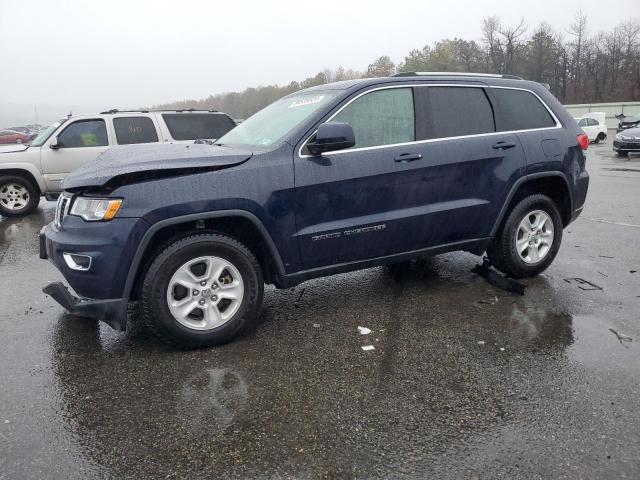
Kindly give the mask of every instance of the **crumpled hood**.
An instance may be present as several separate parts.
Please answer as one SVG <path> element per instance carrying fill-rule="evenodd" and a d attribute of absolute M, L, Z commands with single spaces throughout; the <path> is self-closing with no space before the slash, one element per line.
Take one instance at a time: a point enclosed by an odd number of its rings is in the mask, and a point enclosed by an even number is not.
<path fill-rule="evenodd" d="M 0 145 L 0 154 L 3 153 L 19 152 L 27 150 L 27 148 L 30 146 L 26 144 L 2 144 L 4 145 Z"/>
<path fill-rule="evenodd" d="M 620 136 L 640 138 L 640 128 L 628 128 L 630 129 L 625 129 L 621 131 L 618 133 Z"/>
<path fill-rule="evenodd" d="M 63 186 L 65 190 L 86 187 L 101 187 L 112 181 L 126 181 L 128 177 L 142 178 L 146 174 L 153 176 L 178 174 L 182 171 L 205 170 L 213 170 L 230 167 L 244 162 L 252 156 L 252 152 L 224 146 L 216 146 L 196 144 L 161 144 L 159 145 L 134 145 L 114 147 L 104 152 L 94 161 L 88 163 L 71 173 L 64 179 Z"/>

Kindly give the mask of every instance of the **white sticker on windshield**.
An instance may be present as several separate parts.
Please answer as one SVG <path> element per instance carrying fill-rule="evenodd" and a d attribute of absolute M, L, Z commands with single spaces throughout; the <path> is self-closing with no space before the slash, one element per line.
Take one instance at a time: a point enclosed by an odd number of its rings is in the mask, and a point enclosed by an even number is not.
<path fill-rule="evenodd" d="M 290 104 L 288 108 L 292 108 L 297 107 L 304 106 L 312 104 L 320 103 L 324 97 L 324 95 L 319 95 L 317 96 L 300 99 L 295 100 Z"/>

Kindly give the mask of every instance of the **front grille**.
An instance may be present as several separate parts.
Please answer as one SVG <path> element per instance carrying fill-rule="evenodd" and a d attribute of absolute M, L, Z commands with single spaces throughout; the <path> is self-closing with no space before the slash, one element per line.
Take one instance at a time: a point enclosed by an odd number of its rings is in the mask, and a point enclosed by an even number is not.
<path fill-rule="evenodd" d="M 63 219 L 68 212 L 70 205 L 71 201 L 71 197 L 65 194 L 61 194 L 58 199 L 54 220 L 54 223 L 57 228 L 60 228 L 62 223 Z"/>

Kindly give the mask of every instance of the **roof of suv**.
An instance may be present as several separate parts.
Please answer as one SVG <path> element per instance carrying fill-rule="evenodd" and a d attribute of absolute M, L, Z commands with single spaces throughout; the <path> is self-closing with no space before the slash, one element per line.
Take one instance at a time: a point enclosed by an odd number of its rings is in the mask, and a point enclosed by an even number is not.
<path fill-rule="evenodd" d="M 524 80 L 519 77 L 511 75 L 500 75 L 477 73 L 443 72 L 406 72 L 387 77 L 367 78 L 341 81 L 319 85 L 305 89 L 305 91 L 324 90 L 344 90 L 355 89 L 382 83 L 399 83 L 414 80 L 425 81 L 472 82 L 482 83 L 492 85 L 519 87 L 524 87 L 531 86 L 531 84 L 540 85 L 536 82 Z"/>

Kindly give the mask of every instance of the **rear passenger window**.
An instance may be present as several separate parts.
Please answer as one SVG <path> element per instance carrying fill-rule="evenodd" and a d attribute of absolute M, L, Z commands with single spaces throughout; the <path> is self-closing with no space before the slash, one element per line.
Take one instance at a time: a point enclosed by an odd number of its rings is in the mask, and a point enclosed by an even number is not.
<path fill-rule="evenodd" d="M 501 88 L 493 88 L 491 91 L 496 103 L 496 126 L 498 131 L 508 131 L 555 127 L 555 121 L 547 109 L 533 93 L 527 91 Z"/>
<path fill-rule="evenodd" d="M 371 92 L 364 95 L 355 100 L 335 116 L 331 121 L 340 122 L 345 122 L 351 125 L 354 131 L 356 144 L 354 148 L 358 148 L 410 142 L 415 140 L 415 124 L 413 92 L 411 88 L 390 88 Z"/>
<path fill-rule="evenodd" d="M 147 117 L 118 117 L 113 119 L 113 123 L 117 141 L 121 145 L 128 144 L 149 143 L 158 142 L 158 136 L 153 121 Z"/>
<path fill-rule="evenodd" d="M 429 105 L 428 109 L 431 114 L 431 122 L 432 130 L 429 135 L 430 138 L 442 138 L 487 133 L 495 132 L 493 112 L 489 101 L 483 89 L 472 87 L 428 87 Z"/>
<path fill-rule="evenodd" d="M 228 116 L 223 114 L 207 113 L 187 113 L 181 114 L 177 113 L 173 114 L 161 114 L 173 139 L 178 140 L 213 139 L 220 138 L 236 126 L 234 121 Z"/>

